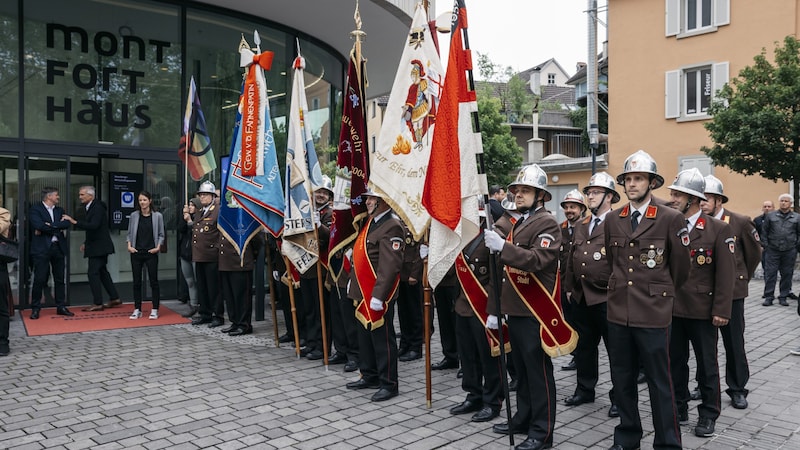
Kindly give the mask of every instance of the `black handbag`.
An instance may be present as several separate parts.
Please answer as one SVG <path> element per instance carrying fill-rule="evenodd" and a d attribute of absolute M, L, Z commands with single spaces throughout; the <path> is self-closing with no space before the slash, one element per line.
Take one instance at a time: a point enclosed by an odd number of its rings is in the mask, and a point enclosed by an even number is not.
<path fill-rule="evenodd" d="M 18 242 L 14 240 L 9 239 L 1 235 L 0 236 L 0 263 L 6 264 L 17 261 L 19 258 L 19 249 Z"/>

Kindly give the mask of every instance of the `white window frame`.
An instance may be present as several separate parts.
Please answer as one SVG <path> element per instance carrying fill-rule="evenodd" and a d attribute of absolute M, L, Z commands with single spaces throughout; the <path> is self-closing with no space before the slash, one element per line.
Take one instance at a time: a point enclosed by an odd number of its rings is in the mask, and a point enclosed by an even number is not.
<path fill-rule="evenodd" d="M 548 80 L 547 78 L 547 83 L 549 86 L 553 86 L 556 85 L 556 81 L 557 75 L 556 73 L 549 73 L 547 74 Z"/>
<path fill-rule="evenodd" d="M 667 37 L 674 36 L 679 39 L 718 31 L 718 27 L 730 24 L 730 0 L 711 0 L 711 23 L 707 26 L 700 26 L 690 30 L 687 28 L 688 4 L 689 0 L 665 0 L 665 34 Z M 693 0 L 699 2 L 703 0 Z"/>
<path fill-rule="evenodd" d="M 698 156 L 692 155 L 690 156 L 683 156 L 679 157 L 679 163 L 678 168 L 679 172 L 693 168 L 697 168 L 704 176 L 713 175 L 713 171 L 714 165 L 712 159 L 706 156 Z"/>
<path fill-rule="evenodd" d="M 711 116 L 706 112 L 699 111 L 691 114 L 687 113 L 687 102 L 686 81 L 687 73 L 692 73 L 705 68 L 710 69 L 711 81 L 711 104 L 715 99 L 717 93 L 729 80 L 729 62 L 708 62 L 692 65 L 688 65 L 676 70 L 668 71 L 665 74 L 665 118 L 670 119 L 677 119 L 677 122 L 709 119 Z"/>

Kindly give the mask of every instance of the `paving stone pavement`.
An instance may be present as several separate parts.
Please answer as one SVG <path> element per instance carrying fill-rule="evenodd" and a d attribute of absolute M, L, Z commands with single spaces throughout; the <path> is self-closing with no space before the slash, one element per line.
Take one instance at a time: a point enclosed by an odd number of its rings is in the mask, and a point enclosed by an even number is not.
<path fill-rule="evenodd" d="M 508 449 L 508 437 L 491 433 L 491 425 L 505 420 L 501 418 L 487 424 L 470 424 L 468 416 L 451 416 L 447 409 L 465 399 L 455 370 L 433 371 L 432 408 L 426 408 L 424 359 L 400 364 L 400 396 L 381 404 L 368 401 L 372 391 L 348 391 L 344 385 L 358 377 L 342 372 L 341 364 L 326 371 L 319 361 L 297 360 L 291 348 L 274 346 L 271 314 L 265 322 L 255 322 L 255 335 L 230 338 L 215 329 L 178 325 L 36 337 L 27 337 L 18 314 L 11 324 L 11 355 L 0 359 L 0 449 L 191 449 L 206 448 L 225 449 L 348 449 L 365 448 L 388 449 Z M 762 280 L 753 280 L 746 308 L 748 357 L 751 369 L 749 409 L 737 411 L 724 397 L 715 435 L 705 440 L 692 434 L 698 413 L 690 410 L 690 425 L 682 427 L 685 449 L 800 449 L 800 356 L 789 355 L 789 350 L 800 346 L 800 332 L 795 300 L 789 306 L 761 307 Z M 554 447 L 560 449 L 609 448 L 617 419 L 607 418 L 610 379 L 604 351 L 596 402 L 575 407 L 565 407 L 562 400 L 574 390 L 574 373 L 559 370 L 570 357 L 554 358 L 558 397 Z M 639 387 L 644 432 L 643 448 L 652 448 L 653 433 L 646 385 Z M 438 336 L 434 334 L 432 362 L 442 358 Z M 725 353 L 720 339 L 720 367 L 724 367 Z M 165 302 L 179 311 L 183 306 L 176 302 Z M 516 444 L 525 438 L 517 435 Z"/>

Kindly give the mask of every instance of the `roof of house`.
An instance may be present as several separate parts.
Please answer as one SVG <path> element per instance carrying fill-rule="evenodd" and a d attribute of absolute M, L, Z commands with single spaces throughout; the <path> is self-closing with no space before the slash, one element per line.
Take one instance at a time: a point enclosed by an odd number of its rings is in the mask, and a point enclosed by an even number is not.
<path fill-rule="evenodd" d="M 569 74 L 557 61 L 555 58 L 551 58 L 545 61 L 519 73 L 518 75 L 524 79 L 528 79 L 531 73 L 541 71 L 542 68 L 551 62 L 557 66 L 564 74 L 568 76 Z"/>
<path fill-rule="evenodd" d="M 573 76 L 566 81 L 567 84 L 575 85 L 580 83 L 586 79 L 587 75 L 588 65 L 584 65 Z M 601 53 L 598 56 L 598 73 L 608 74 L 608 58 Z"/>

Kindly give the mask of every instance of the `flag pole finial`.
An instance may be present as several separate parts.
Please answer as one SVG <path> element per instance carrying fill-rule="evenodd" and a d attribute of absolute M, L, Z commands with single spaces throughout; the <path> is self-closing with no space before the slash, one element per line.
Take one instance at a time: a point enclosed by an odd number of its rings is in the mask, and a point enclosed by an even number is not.
<path fill-rule="evenodd" d="M 353 39 L 357 42 L 363 42 L 366 34 L 362 29 L 362 20 L 360 14 L 359 4 L 359 0 L 356 0 L 356 5 L 353 18 L 357 28 L 350 33 L 352 39 Z"/>

